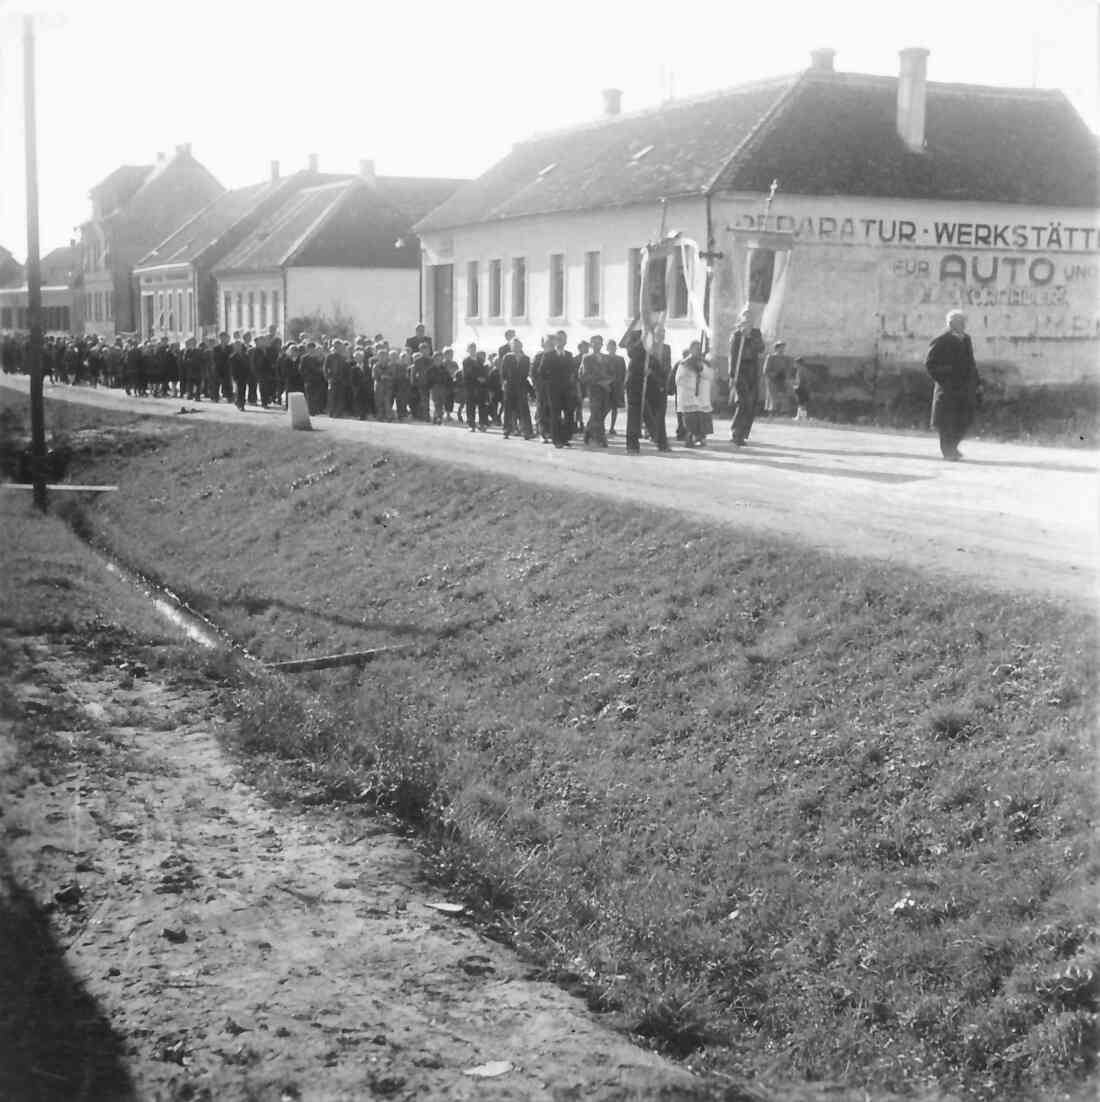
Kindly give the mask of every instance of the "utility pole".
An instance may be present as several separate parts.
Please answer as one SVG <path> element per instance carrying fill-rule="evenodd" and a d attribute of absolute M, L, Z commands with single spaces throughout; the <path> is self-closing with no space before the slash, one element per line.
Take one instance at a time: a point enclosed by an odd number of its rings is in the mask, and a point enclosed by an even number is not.
<path fill-rule="evenodd" d="M 47 507 L 45 428 L 42 359 L 43 338 L 36 137 L 34 16 L 24 15 L 24 94 L 27 248 L 26 268 L 28 293 L 30 403 L 31 421 L 31 468 L 34 504 L 44 512 Z"/>

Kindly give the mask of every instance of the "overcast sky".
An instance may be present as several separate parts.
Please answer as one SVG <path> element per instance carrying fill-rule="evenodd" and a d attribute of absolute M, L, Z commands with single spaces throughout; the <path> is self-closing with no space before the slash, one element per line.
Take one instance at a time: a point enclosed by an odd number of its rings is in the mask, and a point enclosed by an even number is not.
<path fill-rule="evenodd" d="M 528 4 L 520 0 L 185 0 L 177 5 L 131 0 L 0 0 L 0 242 L 22 259 L 25 253 L 21 11 L 40 12 L 38 49 L 40 210 L 42 252 L 66 242 L 89 212 L 87 190 L 121 163 L 148 163 L 184 141 L 226 187 L 263 180 L 273 158 L 291 172 L 316 151 L 323 171 L 354 171 L 361 157 L 373 158 L 381 174 L 476 176 L 526 134 L 595 117 L 601 109 L 601 88 L 622 87 L 624 111 L 655 104 L 666 94 L 687 95 L 805 68 L 813 47 L 834 47 L 840 70 L 893 74 L 902 46 L 929 47 L 932 80 L 1061 88 L 1095 131 L 1100 130 L 1097 0 L 868 0 L 763 0 L 754 4 L 715 0 L 558 0 Z"/>

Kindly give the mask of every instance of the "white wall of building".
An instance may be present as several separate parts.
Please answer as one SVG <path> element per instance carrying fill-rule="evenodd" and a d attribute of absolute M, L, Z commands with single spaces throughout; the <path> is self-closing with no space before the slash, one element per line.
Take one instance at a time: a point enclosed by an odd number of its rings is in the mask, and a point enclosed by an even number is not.
<path fill-rule="evenodd" d="M 945 312 L 955 307 L 965 310 L 979 365 L 996 366 L 1009 383 L 1067 383 L 1096 378 L 1100 357 L 1100 211 L 993 204 L 788 196 L 778 193 L 768 225 L 797 235 L 780 329 L 794 355 L 875 359 L 880 364 L 922 364 L 930 339 L 943 330 Z M 760 227 L 759 196 L 715 198 L 713 216 L 719 250 L 729 252 L 727 226 Z"/>
<path fill-rule="evenodd" d="M 267 330 L 270 325 L 275 325 L 281 335 L 286 320 L 283 273 L 279 271 L 217 276 L 217 307 L 218 329 L 229 333 L 250 331 L 255 333 Z"/>
<path fill-rule="evenodd" d="M 1095 210 L 952 202 L 787 196 L 779 192 L 770 211 L 769 228 L 793 231 L 796 240 L 779 330 L 793 354 L 832 362 L 838 370 L 867 360 L 884 369 L 922 365 L 929 340 L 943 329 L 945 312 L 956 305 L 966 311 L 980 367 L 995 367 L 1006 386 L 1096 380 L 1100 363 L 1100 213 Z M 658 236 L 659 209 L 636 206 L 471 226 L 423 236 L 426 265 L 454 263 L 454 318 L 456 347 L 473 340 L 483 347 L 497 348 L 509 326 L 531 347 L 547 330 L 566 329 L 571 345 L 595 332 L 618 339 L 634 311 L 629 296 L 628 251 Z M 726 255 L 717 264 L 719 299 L 715 317 L 715 352 L 721 357 L 740 304 L 721 294 L 728 281 L 721 266 L 734 264 L 730 227 L 758 228 L 764 208 L 759 194 L 715 196 L 711 211 L 716 249 Z M 703 198 L 669 203 L 665 229 L 680 231 L 706 247 L 706 206 Z M 601 250 L 604 300 L 600 319 L 583 318 L 584 253 Z M 549 256 L 558 251 L 566 254 L 568 281 L 564 320 L 549 313 Z M 525 316 L 512 315 L 509 266 L 516 255 L 528 259 L 528 307 Z M 501 259 L 504 288 L 503 316 L 488 316 L 489 261 Z M 677 352 L 699 328 L 696 318 L 668 323 L 670 345 Z M 467 264 L 478 261 L 479 313 L 467 317 Z M 431 330 L 431 282 L 425 279 L 425 319 Z"/>
<path fill-rule="evenodd" d="M 136 327 L 142 339 L 166 337 L 173 342 L 197 335 L 193 272 L 188 264 L 141 271 L 136 274 L 140 304 Z"/>
<path fill-rule="evenodd" d="M 535 348 L 546 333 L 564 328 L 571 346 L 595 333 L 618 340 L 636 313 L 631 299 L 629 253 L 657 237 L 663 219 L 658 204 L 500 222 L 423 235 L 425 264 L 454 264 L 454 342 L 457 349 L 471 342 L 493 350 L 502 343 L 505 330 L 512 327 L 527 348 Z M 704 248 L 706 243 L 705 205 L 702 198 L 669 202 L 664 220 L 666 232 L 680 231 Z M 588 252 L 600 252 L 600 315 L 585 316 L 585 257 Z M 550 290 L 551 254 L 564 253 L 566 278 L 564 314 L 551 313 Z M 696 337 L 701 320 L 689 309 L 687 317 L 668 321 L 669 341 L 675 349 Z M 511 276 L 513 259 L 524 258 L 527 275 L 526 312 L 516 314 Z M 494 317 L 490 309 L 490 262 L 500 260 L 502 275 L 501 314 Z M 478 263 L 478 311 L 468 315 L 469 296 L 468 278 L 470 262 Z M 425 278 L 425 323 L 432 332 L 431 279 Z"/>
<path fill-rule="evenodd" d="M 357 333 L 369 335 L 380 332 L 392 341 L 401 341 L 412 332 L 419 320 L 420 275 L 416 269 L 290 267 L 287 272 L 288 319 L 318 313 L 333 318 L 337 313 L 352 318 Z"/>

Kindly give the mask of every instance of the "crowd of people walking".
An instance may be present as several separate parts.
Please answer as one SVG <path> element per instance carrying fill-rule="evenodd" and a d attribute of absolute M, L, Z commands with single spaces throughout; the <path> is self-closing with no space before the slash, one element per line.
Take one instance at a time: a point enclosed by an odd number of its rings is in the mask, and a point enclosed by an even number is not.
<path fill-rule="evenodd" d="M 595 335 L 570 351 L 564 330 L 544 336 L 537 350 L 528 350 L 511 329 L 495 351 L 469 344 L 460 362 L 451 348 L 435 350 L 422 325 L 401 344 L 392 344 L 381 334 L 345 339 L 306 334 L 284 344 L 273 327 L 265 333 L 223 332 L 215 339 L 185 341 L 48 337 L 43 348 L 44 375 L 54 382 L 118 388 L 136 396 L 233 403 L 239 408 L 285 406 L 289 392 L 302 391 L 311 415 L 389 421 L 454 422 L 476 433 L 498 425 L 504 437 L 519 436 L 568 448 L 577 437 L 593 447 L 608 447 L 608 437 L 618 435 L 621 414 L 627 453 L 638 453 L 644 438 L 662 451 L 670 448 L 665 425 L 669 395 L 676 397 L 677 437 L 686 447 L 702 447 L 714 432 L 715 370 L 696 340 L 675 360 L 660 326 L 647 341 L 637 329 L 628 333 L 622 345 Z M 761 334 L 743 319 L 730 344 L 732 440 L 743 446 L 761 403 L 766 414 L 789 415 L 795 397 L 804 411 L 798 364 L 788 358 L 782 340 L 766 355 Z M 9 335 L 0 338 L 0 366 L 8 373 L 24 370 L 26 340 Z"/>

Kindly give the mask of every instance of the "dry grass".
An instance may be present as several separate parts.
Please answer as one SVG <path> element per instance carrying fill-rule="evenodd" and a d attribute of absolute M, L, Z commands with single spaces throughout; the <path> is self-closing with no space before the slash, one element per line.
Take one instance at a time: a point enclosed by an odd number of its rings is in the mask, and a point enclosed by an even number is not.
<path fill-rule="evenodd" d="M 355 673 L 336 671 L 242 689 L 243 749 L 266 756 L 283 790 L 383 800 L 430 827 L 439 868 L 475 900 L 490 901 L 505 932 L 633 1029 L 700 1065 L 736 1075 L 824 1078 L 910 1093 L 927 1088 L 976 1098 L 1083 1096 L 1096 1049 L 1100 956 L 1093 914 L 1099 867 L 1095 842 L 1096 623 L 1088 612 L 984 593 L 879 566 L 837 559 L 661 514 L 526 487 L 310 437 L 196 426 L 136 460 L 98 459 L 93 474 L 127 486 L 85 518 L 125 558 L 142 563 L 259 653 L 273 659 L 402 640 L 420 646 Z"/>

